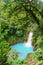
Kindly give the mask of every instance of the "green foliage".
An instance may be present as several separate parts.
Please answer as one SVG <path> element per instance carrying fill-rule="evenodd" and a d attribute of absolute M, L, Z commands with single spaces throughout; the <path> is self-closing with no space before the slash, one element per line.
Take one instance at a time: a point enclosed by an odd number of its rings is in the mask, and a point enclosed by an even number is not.
<path fill-rule="evenodd" d="M 10 49 L 9 44 L 5 39 L 5 37 L 8 33 L 8 25 L 5 21 L 5 20 L 0 18 L 0 65 L 8 65 L 7 60 L 7 55 Z"/>
<path fill-rule="evenodd" d="M 29 31 L 31 31 L 32 30 L 33 32 L 34 28 L 36 27 L 34 25 L 37 25 L 37 23 L 43 33 L 42 29 L 43 29 L 43 24 L 42 24 L 43 22 L 42 21 L 43 21 L 42 17 L 40 13 L 42 11 L 42 7 L 40 7 L 37 4 L 35 4 L 35 2 L 32 1 L 32 2 L 29 3 L 24 3 L 24 2 L 21 3 L 22 2 L 18 3 L 18 2 L 14 2 L 12 1 L 12 2 L 10 0 L 9 5 L 8 4 L 4 11 L 3 12 L 1 16 L 5 19 L 7 20 L 8 26 L 9 28 L 8 28 L 9 31 L 7 36 L 5 36 L 5 39 L 7 37 L 7 42 L 9 38 L 13 36 L 14 37 L 14 40 L 19 40 L 19 37 L 21 39 L 23 38 L 23 39 L 27 39 L 25 38 L 26 37 L 28 36 Z M 40 33 L 38 29 L 35 34 L 36 34 L 35 37 L 37 37 L 37 35 L 39 35 Z M 19 5 L 21 5 L 19 6 Z M 30 5 L 32 5 L 30 6 Z M 37 8 L 36 7 L 37 6 Z M 32 9 L 30 10 L 30 9 Z M 30 21 L 32 21 L 30 22 Z M 33 25 L 33 24 L 35 24 Z M 25 32 L 27 32 L 25 33 Z M 6 1 L 6 0 L 5 0 Z M 4 7 L 3 7 L 4 8 Z M 2 11 L 2 10 L 1 10 Z M 35 22 L 34 22 L 35 21 Z M 38 28 L 39 29 L 39 28 Z M 35 29 L 36 30 L 36 29 Z M 38 33 L 38 34 L 37 34 Z"/>
<path fill-rule="evenodd" d="M 34 46 L 36 45 L 35 49 L 37 47 L 36 53 L 34 54 L 30 54 L 29 57 L 30 59 L 34 59 L 38 61 L 39 59 L 40 61 L 43 60 L 43 50 L 42 52 L 43 48 L 43 5 L 42 7 L 36 4 L 34 0 L 32 0 L 28 2 L 28 0 L 27 0 L 24 2 L 25 1 L 18 3 L 19 2 L 14 2 L 14 0 L 2 0 L 2 2 L 0 2 L 0 59 L 1 63 L 0 64 L 3 65 L 8 65 L 7 62 L 7 55 L 9 51 L 9 44 L 12 45 L 10 44 L 16 43 L 22 41 L 22 42 L 28 39 L 27 38 L 27 37 L 30 31 L 33 31 L 34 33 L 32 41 Z M 11 65 L 27 65 L 27 60 L 23 59 L 18 59 L 18 54 L 14 52 L 14 54 L 12 51 L 13 55 L 8 57 L 8 63 Z"/>
<path fill-rule="evenodd" d="M 0 44 L 0 65 L 7 65 L 8 64 L 7 61 L 7 55 L 10 49 L 9 46 L 9 44 L 4 40 L 5 41 L 1 41 Z"/>
<path fill-rule="evenodd" d="M 39 48 L 43 49 L 43 36 L 39 36 L 41 37 L 38 37 L 37 44 L 38 44 L 38 48 Z"/>
<path fill-rule="evenodd" d="M 27 58 L 28 62 L 29 61 L 33 59 L 36 60 L 36 58 L 35 53 L 28 53 Z M 29 59 L 28 60 L 28 58 L 29 58 Z"/>
<path fill-rule="evenodd" d="M 14 65 L 12 64 L 17 65 L 27 65 L 27 61 L 24 59 L 18 59 L 18 55 L 19 53 L 15 51 L 10 51 L 8 57 L 9 55 L 8 59 L 8 63 L 11 65 Z"/>
<path fill-rule="evenodd" d="M 35 53 L 36 53 L 36 56 L 38 60 L 43 60 L 43 50 L 40 48 L 38 48 Z"/>

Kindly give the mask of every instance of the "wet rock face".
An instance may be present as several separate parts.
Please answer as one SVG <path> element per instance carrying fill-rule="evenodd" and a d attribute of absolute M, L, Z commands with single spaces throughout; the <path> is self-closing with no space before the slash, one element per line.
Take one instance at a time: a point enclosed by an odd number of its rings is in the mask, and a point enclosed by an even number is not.
<path fill-rule="evenodd" d="M 34 60 L 32 60 L 28 62 L 28 65 L 36 65 L 38 63 Z"/>
<path fill-rule="evenodd" d="M 42 63 L 39 65 L 43 65 L 43 61 Z"/>

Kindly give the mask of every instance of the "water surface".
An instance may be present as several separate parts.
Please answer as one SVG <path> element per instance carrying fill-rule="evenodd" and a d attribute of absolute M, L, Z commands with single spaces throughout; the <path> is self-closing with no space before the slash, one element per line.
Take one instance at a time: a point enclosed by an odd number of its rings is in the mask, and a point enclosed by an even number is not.
<path fill-rule="evenodd" d="M 11 46 L 12 51 L 13 50 L 17 50 L 15 51 L 20 52 L 19 57 L 20 58 L 26 58 L 27 54 L 30 53 L 34 53 L 33 47 L 31 46 L 32 47 L 27 47 L 23 44 L 25 43 L 18 43 L 18 44 Z"/>
<path fill-rule="evenodd" d="M 19 57 L 20 58 L 26 58 L 27 54 L 30 53 L 34 53 L 34 52 L 31 39 L 32 39 L 33 33 L 34 32 L 30 32 L 28 36 L 28 38 L 27 42 L 21 43 L 15 44 L 17 45 L 12 45 L 11 48 L 13 50 L 17 50 L 15 51 L 20 52 Z"/>

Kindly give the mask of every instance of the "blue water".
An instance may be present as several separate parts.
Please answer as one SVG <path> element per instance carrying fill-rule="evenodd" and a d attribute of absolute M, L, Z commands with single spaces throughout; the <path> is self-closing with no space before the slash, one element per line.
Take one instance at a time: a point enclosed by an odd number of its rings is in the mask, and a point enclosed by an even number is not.
<path fill-rule="evenodd" d="M 13 45 L 11 46 L 11 50 L 17 50 L 15 51 L 20 52 L 19 57 L 20 58 L 26 58 L 27 54 L 30 53 L 34 53 L 33 47 L 26 47 L 24 43 L 19 43 L 15 45 Z"/>

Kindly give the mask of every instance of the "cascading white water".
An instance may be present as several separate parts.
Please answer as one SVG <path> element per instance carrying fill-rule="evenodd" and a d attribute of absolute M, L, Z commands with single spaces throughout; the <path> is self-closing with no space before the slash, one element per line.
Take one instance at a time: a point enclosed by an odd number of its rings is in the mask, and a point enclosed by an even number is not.
<path fill-rule="evenodd" d="M 31 41 L 33 34 L 33 32 L 30 32 L 28 38 L 27 42 L 25 44 L 26 47 L 32 47 L 32 41 Z"/>

